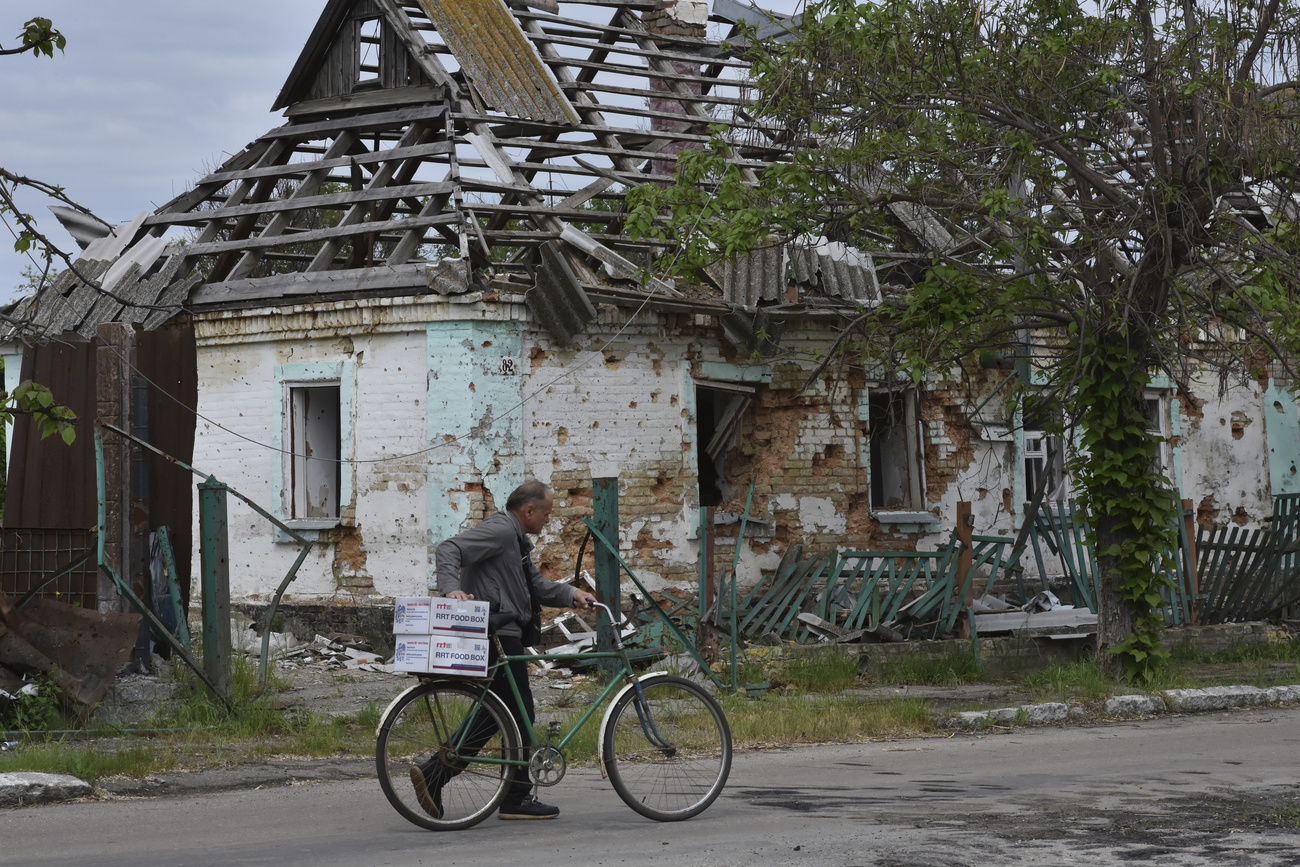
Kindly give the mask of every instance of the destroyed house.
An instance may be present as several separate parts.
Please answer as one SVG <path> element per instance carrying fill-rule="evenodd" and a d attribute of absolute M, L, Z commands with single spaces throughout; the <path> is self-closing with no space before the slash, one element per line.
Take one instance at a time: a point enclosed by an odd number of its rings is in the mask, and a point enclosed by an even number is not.
<path fill-rule="evenodd" d="M 121 227 L 82 227 L 83 261 L 111 296 L 68 275 L 22 309 L 37 336 L 84 340 L 104 363 L 140 352 L 154 331 L 193 348 L 170 388 L 197 410 L 188 436 L 171 433 L 180 457 L 260 503 L 291 527 L 318 540 L 286 597 L 292 602 L 420 595 L 434 586 L 436 544 L 499 507 L 516 484 L 535 476 L 555 489 L 558 505 L 540 543 L 541 566 L 554 577 L 571 576 L 596 477 L 619 477 L 622 555 L 653 589 L 695 586 L 703 553 L 729 568 L 744 506 L 753 494 L 739 565 L 742 584 L 772 573 L 797 544 L 809 551 L 905 550 L 948 543 L 959 501 L 970 501 L 976 533 L 1013 535 L 1039 478 L 1049 475 L 1049 499 L 1068 500 L 1069 479 L 1049 454 L 1049 437 L 998 394 L 1008 375 L 995 367 L 933 372 L 918 386 L 855 358 L 809 378 L 850 317 L 880 302 L 884 259 L 825 239 L 778 239 L 689 283 L 655 276 L 655 264 L 673 251 L 628 237 L 623 197 L 631 186 L 670 181 L 675 153 L 708 143 L 711 124 L 725 126 L 736 164 L 750 180 L 788 154 L 780 140 L 750 116 L 740 22 L 774 32 L 789 23 L 733 1 L 329 0 L 272 108 L 282 119 L 181 196 Z M 1299 492 L 1300 418 L 1290 397 L 1273 383 L 1203 399 L 1192 414 L 1166 382 L 1150 392 L 1151 424 L 1166 440 L 1166 470 L 1210 520 L 1262 521 L 1275 494 Z M 232 593 L 241 600 L 267 599 L 298 555 L 291 538 L 233 500 L 229 520 Z M 107 407 L 121 423 L 162 442 L 127 399 Z M 153 393 L 153 378 L 122 369 L 117 379 Z M 125 564 L 133 530 L 114 529 Z M 117 501 L 135 503 L 126 474 Z"/>

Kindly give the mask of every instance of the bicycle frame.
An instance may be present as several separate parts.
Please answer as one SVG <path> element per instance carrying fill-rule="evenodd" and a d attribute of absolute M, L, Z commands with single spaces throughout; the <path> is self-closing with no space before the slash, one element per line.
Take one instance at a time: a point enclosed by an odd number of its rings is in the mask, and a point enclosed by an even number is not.
<path fill-rule="evenodd" d="M 509 663 L 516 661 L 562 661 L 604 659 L 618 659 L 622 667 L 567 731 L 552 746 L 562 752 L 605 702 L 619 692 L 629 683 L 637 685 L 638 681 L 621 640 L 615 631 L 615 650 L 576 654 L 568 653 L 505 655 L 498 638 L 492 637 L 498 652 L 498 661 L 487 671 L 487 680 L 493 679 L 500 668 L 505 665 L 506 679 L 510 686 L 511 695 L 527 730 L 519 733 L 527 737 L 528 745 L 535 747 L 541 744 L 537 731 L 526 713 L 523 699 Z M 655 729 L 653 722 L 642 710 L 642 702 L 638 700 L 637 713 L 647 736 L 661 747 L 667 747 Z M 502 759 L 480 755 L 473 760 L 478 763 L 528 767 L 529 759 Z M 457 751 L 461 749 L 470 730 L 466 726 L 453 746 Z M 472 712 L 476 717 L 489 690 L 485 689 L 476 702 Z M 610 610 L 600 603 L 594 603 L 606 612 L 606 616 L 613 620 Z"/>

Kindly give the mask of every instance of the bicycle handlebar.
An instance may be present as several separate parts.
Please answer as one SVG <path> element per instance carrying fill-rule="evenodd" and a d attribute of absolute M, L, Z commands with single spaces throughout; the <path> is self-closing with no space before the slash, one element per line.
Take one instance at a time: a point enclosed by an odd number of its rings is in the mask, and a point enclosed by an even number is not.
<path fill-rule="evenodd" d="M 594 600 L 590 602 L 588 607 L 595 607 L 603 610 L 608 618 L 610 625 L 615 649 L 619 650 L 623 650 L 623 644 L 618 631 L 618 623 L 611 609 L 606 605 L 598 601 Z"/>

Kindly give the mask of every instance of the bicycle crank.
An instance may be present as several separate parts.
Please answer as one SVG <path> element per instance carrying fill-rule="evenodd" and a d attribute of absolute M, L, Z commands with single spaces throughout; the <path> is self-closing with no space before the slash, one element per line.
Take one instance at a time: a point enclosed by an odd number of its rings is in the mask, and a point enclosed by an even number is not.
<path fill-rule="evenodd" d="M 560 782 L 566 773 L 567 765 L 564 755 L 557 749 L 549 745 L 537 749 L 533 754 L 529 763 L 529 771 L 532 779 L 538 786 L 552 786 Z"/>

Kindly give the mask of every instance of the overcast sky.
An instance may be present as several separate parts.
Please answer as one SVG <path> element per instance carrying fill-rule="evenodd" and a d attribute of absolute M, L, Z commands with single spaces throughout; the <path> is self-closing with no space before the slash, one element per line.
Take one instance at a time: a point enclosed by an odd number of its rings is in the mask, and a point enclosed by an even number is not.
<path fill-rule="evenodd" d="M 51 59 L 23 55 L 0 58 L 0 165 L 12 172 L 63 185 L 69 197 L 111 223 L 120 223 L 164 203 L 282 120 L 268 111 L 325 4 L 325 0 L 223 0 L 217 3 L 147 0 L 0 0 L 0 48 L 16 48 L 23 23 L 34 15 L 50 18 L 67 38 L 66 52 Z M 0 225 L 0 301 L 10 300 L 27 258 L 13 251 L 13 237 Z M 30 194 L 19 202 L 61 249 L 71 252 L 77 247 L 46 209 L 49 200 Z M 760 5 L 793 12 L 796 0 L 775 0 Z"/>
<path fill-rule="evenodd" d="M 70 197 L 113 224 L 163 203 L 281 120 L 268 111 L 323 7 L 325 0 L 222 0 L 218 4 L 151 0 L 44 0 L 29 3 L 0 1 L 0 48 L 16 48 L 23 23 L 35 13 L 51 19 L 67 38 L 66 52 L 51 59 L 24 55 L 0 58 L 0 165 L 15 173 L 62 184 Z M 8 300 L 27 259 L 13 251 L 13 237 L 0 227 L 0 300 Z M 60 247 L 70 251 L 77 247 L 48 212 L 43 198 L 29 195 L 22 203 Z"/>

